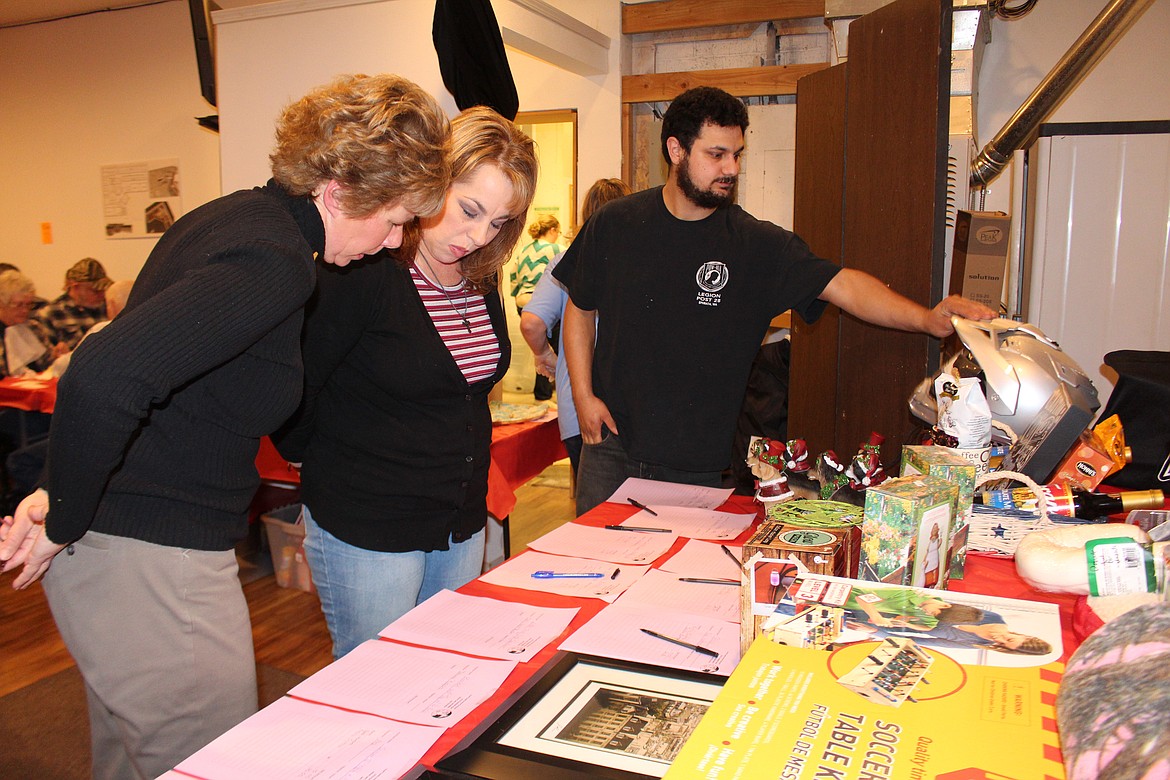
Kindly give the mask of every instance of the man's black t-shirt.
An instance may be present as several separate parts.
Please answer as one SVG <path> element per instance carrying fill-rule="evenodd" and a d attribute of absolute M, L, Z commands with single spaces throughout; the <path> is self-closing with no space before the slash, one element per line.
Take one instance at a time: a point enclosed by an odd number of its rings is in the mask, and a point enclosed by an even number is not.
<path fill-rule="evenodd" d="M 592 216 L 565 254 L 553 275 L 566 286 L 576 307 L 598 312 L 598 336 L 593 365 L 593 390 L 614 415 L 624 448 L 633 459 L 689 471 L 717 471 L 727 466 L 734 429 L 752 362 L 772 317 L 791 308 L 809 323 L 815 320 L 827 305 L 817 298 L 841 268 L 813 254 L 798 236 L 771 223 L 756 219 L 737 206 L 720 208 L 703 220 L 683 221 L 668 212 L 659 186 L 609 203 Z"/>

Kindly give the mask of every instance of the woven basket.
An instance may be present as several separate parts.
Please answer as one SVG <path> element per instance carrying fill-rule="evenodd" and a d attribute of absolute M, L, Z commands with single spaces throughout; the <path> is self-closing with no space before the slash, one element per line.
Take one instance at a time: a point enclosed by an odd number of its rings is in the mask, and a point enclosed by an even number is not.
<path fill-rule="evenodd" d="M 1053 527 L 1054 523 L 1049 517 L 1047 499 L 1042 489 L 1033 479 L 1019 472 L 1002 470 L 987 472 L 976 479 L 976 489 L 989 482 L 1008 480 L 1020 482 L 1032 490 L 1037 497 L 1037 512 L 1005 509 L 975 504 L 969 526 L 968 551 L 978 553 L 1013 557 L 1020 540 L 1029 533 Z"/>

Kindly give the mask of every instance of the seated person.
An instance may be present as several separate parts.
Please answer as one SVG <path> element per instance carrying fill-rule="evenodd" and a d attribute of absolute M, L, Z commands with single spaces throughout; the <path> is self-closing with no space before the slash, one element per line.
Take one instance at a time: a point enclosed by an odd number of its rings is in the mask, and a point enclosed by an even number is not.
<path fill-rule="evenodd" d="M 0 272 L 0 333 L 4 334 L 0 342 L 0 376 L 15 376 L 44 370 L 52 361 L 49 345 L 40 329 L 29 323 L 31 311 L 36 299 L 35 288 L 32 281 L 16 270 Z"/>
<path fill-rule="evenodd" d="M 86 332 L 79 343 L 84 342 L 85 338 L 100 331 L 106 326 L 124 309 L 132 288 L 133 280 L 121 280 L 112 283 L 106 288 L 104 296 L 105 308 L 108 315 L 108 319 L 97 322 Z M 72 350 L 56 358 L 47 370 L 55 377 L 60 377 L 68 367 L 73 353 Z"/>
<path fill-rule="evenodd" d="M 100 262 L 92 258 L 86 258 L 74 264 L 65 274 L 64 294 L 33 313 L 33 318 L 41 327 L 53 350 L 53 358 L 74 350 L 85 334 L 96 322 L 107 319 L 104 297 L 104 292 L 112 283 Z"/>
<path fill-rule="evenodd" d="M 49 440 L 47 436 L 12 451 L 5 460 L 8 476 L 12 486 L 12 495 L 22 497 L 32 492 L 39 485 L 48 452 Z M 96 323 L 82 339 L 82 343 L 91 335 L 99 332 L 123 310 L 129 297 L 133 281 L 121 280 L 110 285 L 105 292 L 105 303 L 111 319 Z M 55 359 L 46 371 L 59 378 L 69 366 L 73 352 L 69 352 Z"/>

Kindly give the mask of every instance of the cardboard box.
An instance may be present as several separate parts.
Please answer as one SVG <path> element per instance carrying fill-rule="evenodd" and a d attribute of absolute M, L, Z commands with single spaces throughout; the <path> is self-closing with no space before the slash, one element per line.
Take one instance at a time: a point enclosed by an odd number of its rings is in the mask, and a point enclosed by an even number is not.
<path fill-rule="evenodd" d="M 999 310 L 1003 299 L 1003 288 L 1009 243 L 1010 217 L 1002 212 L 978 212 L 959 210 L 956 216 L 956 222 L 949 291 L 986 305 L 994 310 Z"/>
<path fill-rule="evenodd" d="M 909 476 L 926 474 L 942 478 L 956 485 L 958 489 L 956 512 L 948 533 L 947 562 L 939 581 L 931 587 L 945 588 L 948 578 L 963 579 L 969 526 L 971 520 L 974 490 L 979 468 L 975 463 L 957 454 L 948 447 L 905 445 L 902 450 L 901 476 Z"/>
<path fill-rule="evenodd" d="M 301 504 L 294 504 L 272 510 L 261 517 L 266 529 L 277 584 L 281 587 L 297 589 L 308 592 L 316 592 L 303 547 L 305 532 L 305 527 L 301 518 Z"/>
<path fill-rule="evenodd" d="M 841 532 L 842 542 L 843 566 L 834 560 L 832 566 L 834 570 L 840 569 L 843 573 L 837 576 L 856 577 L 860 555 L 860 525 L 863 518 L 863 507 L 837 501 L 814 499 L 797 499 L 792 501 L 769 505 L 766 510 L 765 522 L 781 523 L 790 528 L 832 529 Z M 813 572 L 817 569 L 797 555 Z"/>
<path fill-rule="evenodd" d="M 858 578 L 903 585 L 921 586 L 934 576 L 941 578 L 945 574 L 946 534 L 953 521 L 958 495 L 958 486 L 940 477 L 921 475 L 895 478 L 867 489 L 861 544 L 861 565 Z"/>
<path fill-rule="evenodd" d="M 741 650 L 745 650 L 760 632 L 763 624 L 797 576 L 808 571 L 839 576 L 845 571 L 857 528 L 803 528 L 783 523 L 763 522 L 743 547 L 744 577 L 741 589 Z"/>

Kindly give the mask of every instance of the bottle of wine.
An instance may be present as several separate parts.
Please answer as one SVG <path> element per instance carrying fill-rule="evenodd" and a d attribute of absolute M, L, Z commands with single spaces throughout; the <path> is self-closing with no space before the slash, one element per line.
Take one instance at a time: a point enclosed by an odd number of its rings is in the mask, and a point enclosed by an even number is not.
<path fill-rule="evenodd" d="M 1159 490 L 1123 491 L 1117 494 L 1089 492 L 1073 489 L 1067 486 L 1059 487 L 1048 485 L 1043 487 L 1048 503 L 1049 512 L 1089 520 L 1105 519 L 1110 515 L 1140 509 L 1157 509 L 1163 506 L 1166 496 Z M 1002 508 L 1029 511 L 1037 511 L 1037 497 L 1028 487 L 1014 489 L 981 491 L 973 497 L 976 503 Z"/>

